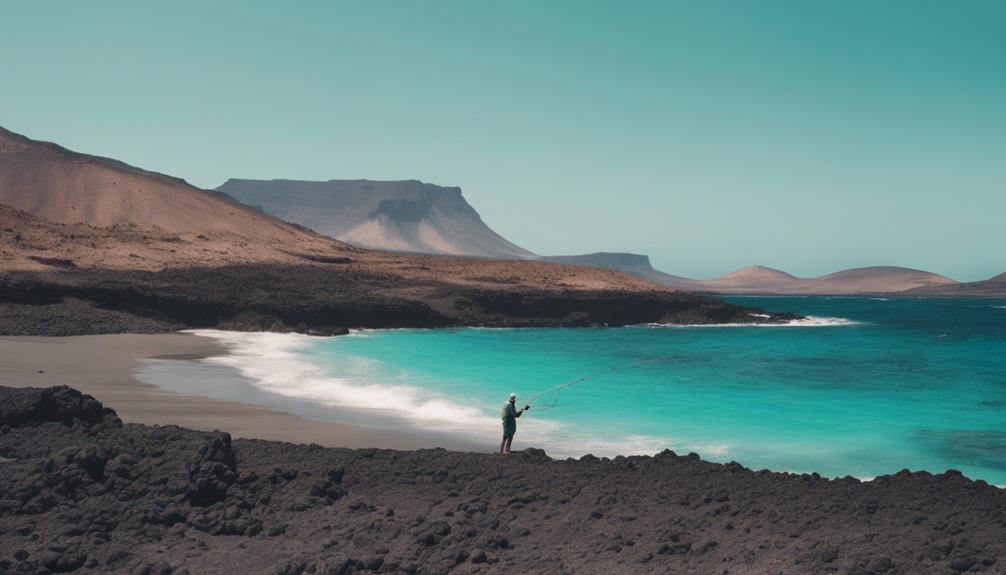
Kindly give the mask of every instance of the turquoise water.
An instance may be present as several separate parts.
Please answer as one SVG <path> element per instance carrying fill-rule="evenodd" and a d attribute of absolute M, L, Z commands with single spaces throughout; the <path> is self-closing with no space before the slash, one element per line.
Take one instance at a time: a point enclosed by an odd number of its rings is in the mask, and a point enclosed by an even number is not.
<path fill-rule="evenodd" d="M 368 331 L 334 339 L 272 334 L 219 334 L 236 353 L 226 360 L 246 374 L 262 392 L 373 417 L 376 424 L 438 430 L 497 442 L 499 408 L 511 390 L 524 400 L 566 380 L 658 355 L 666 359 L 600 375 L 540 399 L 520 422 L 514 448 L 533 444 L 554 455 L 649 453 L 668 447 L 720 461 L 734 460 L 752 468 L 870 477 L 905 469 L 941 472 L 951 467 L 996 484 L 1006 484 L 1006 302 L 982 300 L 889 300 L 862 298 L 743 298 L 732 301 L 768 309 L 793 311 L 821 318 L 813 327 L 640 327 L 593 329 L 485 329 Z"/>

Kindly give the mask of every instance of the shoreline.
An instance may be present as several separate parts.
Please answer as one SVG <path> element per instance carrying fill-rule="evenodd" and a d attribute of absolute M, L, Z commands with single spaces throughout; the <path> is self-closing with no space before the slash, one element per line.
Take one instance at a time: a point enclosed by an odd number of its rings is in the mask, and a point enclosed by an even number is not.
<path fill-rule="evenodd" d="M 197 388 L 202 385 L 249 385 L 247 379 L 232 367 L 204 364 L 208 367 L 227 374 L 203 378 L 200 373 L 169 368 L 177 378 L 194 382 L 162 386 L 138 375 L 147 361 L 198 364 L 198 360 L 232 354 L 225 343 L 213 337 L 186 331 L 167 334 L 121 334 L 54 337 L 42 336 L 0 336 L 0 386 L 42 388 L 65 385 L 92 396 L 116 411 L 124 422 L 151 425 L 174 425 L 200 431 L 226 431 L 236 439 L 256 439 L 354 449 L 376 448 L 409 451 L 438 448 L 461 452 L 496 452 L 495 436 L 480 439 L 452 437 L 447 431 L 416 431 L 408 428 L 374 427 L 365 421 L 313 418 L 312 414 L 281 404 L 256 400 L 254 395 L 225 394 L 213 397 L 211 393 L 200 393 Z M 602 454 L 611 458 L 634 455 L 623 452 L 619 454 Z M 876 477 L 856 477 L 859 482 L 872 482 Z M 1006 484 L 988 483 L 1000 489 L 1006 489 Z M 775 472 L 786 472 L 784 468 L 773 468 Z"/>
<path fill-rule="evenodd" d="M 485 451 L 492 446 L 455 440 L 442 434 L 406 432 L 309 419 L 259 405 L 172 392 L 140 380 L 135 374 L 142 360 L 196 360 L 230 353 L 225 345 L 211 338 L 189 333 L 176 332 L 168 334 L 125 334 L 52 337 L 44 336 L 0 336 L 0 382 L 9 387 L 46 387 L 67 385 L 92 396 L 116 411 L 124 422 L 152 425 L 174 425 L 202 431 L 224 430 L 236 438 L 257 439 L 348 448 L 377 448 L 407 450 L 438 447 L 461 451 Z"/>

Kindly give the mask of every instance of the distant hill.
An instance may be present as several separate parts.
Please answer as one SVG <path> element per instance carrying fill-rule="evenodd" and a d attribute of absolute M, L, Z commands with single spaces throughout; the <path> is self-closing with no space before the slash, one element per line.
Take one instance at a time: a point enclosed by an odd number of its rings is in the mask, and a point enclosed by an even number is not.
<path fill-rule="evenodd" d="M 807 279 L 799 288 L 805 292 L 830 292 L 835 294 L 856 293 L 895 293 L 921 287 L 958 285 L 958 281 L 930 272 L 906 268 L 888 266 L 849 269 L 820 277 Z"/>
<path fill-rule="evenodd" d="M 1006 298 L 1006 272 L 985 280 L 947 285 L 927 286 L 911 289 L 905 295 L 924 297 L 989 297 Z"/>
<path fill-rule="evenodd" d="M 718 293 L 743 294 L 843 295 L 856 294 L 891 294 L 923 286 L 956 284 L 954 280 L 925 271 L 890 266 L 853 268 L 814 278 L 800 278 L 779 270 L 760 266 L 751 266 L 716 279 L 696 282 L 706 291 Z"/>
<path fill-rule="evenodd" d="M 535 257 L 532 253 L 503 238 L 484 223 L 479 214 L 464 198 L 459 187 L 444 187 L 413 180 L 397 181 L 341 180 L 317 181 L 231 179 L 224 183 L 218 190 L 276 217 L 305 226 L 319 233 L 362 247 L 391 251 L 432 254 L 463 255 L 508 259 L 523 259 Z"/>
<path fill-rule="evenodd" d="M 697 280 L 665 273 L 653 268 L 647 256 L 627 253 L 597 253 L 577 256 L 548 256 L 546 260 L 561 263 L 613 269 L 652 281 L 659 284 L 684 290 L 725 294 L 810 295 L 892 294 L 913 290 L 934 290 L 934 294 L 942 288 L 953 290 L 960 284 L 954 280 L 931 272 L 890 266 L 855 268 L 813 278 L 800 278 L 783 271 L 763 266 L 750 266 L 712 280 Z M 976 287 L 974 291 L 978 293 L 984 288 Z"/>
<path fill-rule="evenodd" d="M 786 292 L 796 289 L 801 279 L 783 271 L 763 266 L 750 266 L 735 271 L 722 277 L 711 280 L 694 282 L 705 290 L 727 293 L 775 293 Z"/>

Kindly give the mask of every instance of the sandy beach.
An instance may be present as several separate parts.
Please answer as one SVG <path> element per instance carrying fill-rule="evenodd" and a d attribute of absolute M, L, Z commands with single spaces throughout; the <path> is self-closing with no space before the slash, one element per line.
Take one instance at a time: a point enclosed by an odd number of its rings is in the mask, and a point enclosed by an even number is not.
<path fill-rule="evenodd" d="M 189 360 L 227 353 L 226 348 L 213 339 L 185 333 L 93 335 L 66 337 L 0 337 L 0 384 L 13 387 L 42 387 L 68 385 L 93 396 L 116 411 L 123 421 L 153 425 L 176 425 L 203 431 L 219 430 L 229 432 L 234 438 L 249 438 L 322 445 L 328 447 L 410 449 L 439 447 L 467 451 L 485 451 L 490 444 L 477 445 L 460 441 L 441 435 L 377 429 L 326 421 L 314 421 L 257 405 L 172 393 L 139 381 L 134 374 L 140 360 L 151 358 Z"/>

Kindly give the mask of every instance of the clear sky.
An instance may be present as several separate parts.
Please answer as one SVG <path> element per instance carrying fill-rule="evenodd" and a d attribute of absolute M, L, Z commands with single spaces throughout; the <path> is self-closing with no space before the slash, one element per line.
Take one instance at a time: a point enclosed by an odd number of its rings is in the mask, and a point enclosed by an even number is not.
<path fill-rule="evenodd" d="M 629 251 L 649 254 L 658 269 L 704 279 L 756 262 L 809 276 L 855 266 L 890 264 L 928 269 L 969 281 L 1006 271 L 1006 2 L 999 0 L 672 1 L 528 1 L 191 2 L 0 0 L 0 125 L 17 132 L 186 178 L 201 187 L 216 187 L 229 177 L 319 179 L 339 178 L 414 179 L 460 187 L 489 224 L 509 239 L 540 254 Z"/>

